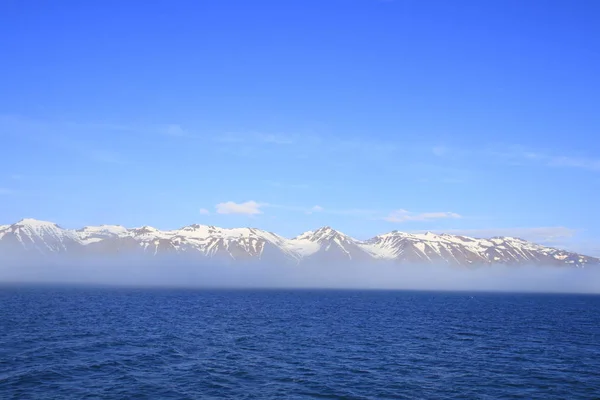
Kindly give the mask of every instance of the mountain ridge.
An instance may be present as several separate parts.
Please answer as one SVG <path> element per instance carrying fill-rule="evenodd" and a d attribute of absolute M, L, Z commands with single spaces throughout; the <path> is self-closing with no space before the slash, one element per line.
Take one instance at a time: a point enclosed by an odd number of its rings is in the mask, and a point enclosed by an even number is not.
<path fill-rule="evenodd" d="M 10 225 L 0 225 L 0 257 L 10 255 L 14 257 L 47 257 L 58 254 L 85 257 L 132 255 L 149 256 L 184 256 L 196 261 L 249 262 L 266 262 L 287 263 L 296 265 L 311 262 L 333 262 L 362 263 L 386 261 L 401 264 L 445 264 L 461 267 L 498 264 L 522 265 L 529 264 L 581 267 L 600 264 L 600 259 L 527 241 L 519 238 L 498 236 L 487 238 L 477 238 L 461 235 L 426 233 L 408 233 L 395 230 L 364 240 L 359 240 L 327 226 L 303 233 L 293 238 L 286 238 L 275 233 L 255 228 L 222 228 L 211 225 L 194 224 L 171 230 L 161 230 L 147 225 L 131 229 L 120 225 L 87 226 L 79 229 L 65 229 L 53 222 L 26 218 Z"/>

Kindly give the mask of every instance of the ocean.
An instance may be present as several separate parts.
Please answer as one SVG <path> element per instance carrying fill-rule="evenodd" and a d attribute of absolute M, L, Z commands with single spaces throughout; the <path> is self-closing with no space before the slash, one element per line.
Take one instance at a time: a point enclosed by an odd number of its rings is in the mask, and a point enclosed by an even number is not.
<path fill-rule="evenodd" d="M 18 286 L 0 287 L 0 399 L 335 399 L 600 399 L 600 296 L 578 295 L 440 292 L 321 290 L 217 290 Z"/>

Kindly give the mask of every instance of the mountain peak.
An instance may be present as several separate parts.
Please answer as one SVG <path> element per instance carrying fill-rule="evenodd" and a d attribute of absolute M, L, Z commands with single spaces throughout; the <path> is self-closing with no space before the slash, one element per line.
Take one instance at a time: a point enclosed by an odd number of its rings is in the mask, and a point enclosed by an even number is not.
<path fill-rule="evenodd" d="M 13 225 L 15 226 L 24 226 L 43 227 L 57 227 L 57 224 L 47 221 L 39 220 L 32 218 L 24 218 Z"/>
<path fill-rule="evenodd" d="M 495 236 L 490 239 L 498 239 L 506 241 L 512 241 L 523 242 L 527 242 L 527 240 L 521 238 L 508 236 Z"/>
<path fill-rule="evenodd" d="M 151 234 L 160 232 L 159 230 L 153 227 L 145 225 L 141 227 L 132 229 L 132 231 L 136 233 L 137 234 Z"/>
<path fill-rule="evenodd" d="M 307 232 L 298 238 L 306 239 L 310 240 L 314 242 L 320 242 L 333 240 L 337 238 L 340 240 L 345 240 L 350 238 L 348 236 L 334 229 L 329 226 L 325 226 L 320 228 L 313 232 L 314 231 Z"/>
<path fill-rule="evenodd" d="M 307 240 L 315 242 L 322 240 L 326 238 L 330 238 L 339 235 L 340 233 L 329 226 L 324 226 L 313 231 L 307 231 L 294 238 L 296 240 Z"/>
<path fill-rule="evenodd" d="M 56 233 L 65 231 L 55 223 L 52 222 L 39 220 L 31 218 L 25 218 L 10 226 L 14 230 L 22 230 L 36 234 L 40 234 L 45 233 L 52 232 Z"/>
<path fill-rule="evenodd" d="M 77 234 L 73 231 L 64 229 L 52 222 L 39 220 L 31 218 L 25 218 L 5 229 L 0 239 L 12 241 L 11 248 L 16 249 L 15 244 L 20 244 L 24 250 L 44 253 L 45 251 L 52 252 L 63 252 L 70 248 L 74 249 L 82 244 Z"/>
<path fill-rule="evenodd" d="M 192 232 L 200 230 L 204 230 L 215 229 L 215 228 L 216 227 L 199 224 L 190 224 L 192 225 L 187 225 L 182 227 L 177 230 L 181 231 L 185 231 Z"/>
<path fill-rule="evenodd" d="M 323 226 L 315 231 L 315 233 L 321 233 L 338 232 L 329 226 Z"/>
<path fill-rule="evenodd" d="M 401 263 L 443 263 L 462 266 L 501 264 L 520 264 L 561 265 L 581 267 L 588 265 L 600 265 L 600 259 L 537 244 L 519 238 L 499 236 L 487 239 L 479 239 L 449 234 L 438 234 L 430 231 L 423 233 L 407 233 L 396 230 L 367 240 L 357 240 L 326 225 L 314 231 L 308 231 L 293 239 L 287 239 L 276 234 L 255 228 L 226 228 L 197 224 L 193 224 L 179 229 L 163 231 L 147 225 L 132 229 L 116 225 L 87 226 L 77 230 L 64 229 L 54 223 L 26 217 L 15 224 L 0 227 L 0 249 L 16 250 L 19 243 L 25 251 L 32 250 L 42 252 L 84 252 L 79 254 L 96 254 L 100 252 L 142 251 L 152 255 L 169 251 L 187 256 L 210 257 L 224 257 L 228 259 L 255 259 L 262 260 L 271 257 L 278 260 L 292 260 L 297 263 L 305 259 L 312 262 L 318 260 L 326 261 L 355 260 L 370 262 L 381 259 Z"/>

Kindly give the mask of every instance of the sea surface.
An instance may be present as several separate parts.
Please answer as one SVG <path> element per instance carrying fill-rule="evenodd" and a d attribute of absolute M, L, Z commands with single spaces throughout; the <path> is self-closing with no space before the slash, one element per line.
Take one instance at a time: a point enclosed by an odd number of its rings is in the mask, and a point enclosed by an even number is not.
<path fill-rule="evenodd" d="M 272 290 L 187 290 L 68 287 L 0 287 L 0 399 L 226 399 L 403 399 L 600 399 L 600 296 L 576 295 L 508 294 L 381 291 Z"/>

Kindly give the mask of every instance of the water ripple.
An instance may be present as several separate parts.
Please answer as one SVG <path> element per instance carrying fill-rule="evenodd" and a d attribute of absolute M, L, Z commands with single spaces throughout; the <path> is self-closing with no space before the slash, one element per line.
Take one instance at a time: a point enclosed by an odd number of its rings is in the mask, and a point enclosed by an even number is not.
<path fill-rule="evenodd" d="M 63 288 L 0 288 L 0 398 L 63 398 L 284 399 L 398 399 L 419 398 L 472 399 L 521 398 L 533 399 L 596 398 L 600 393 L 600 297 L 591 296 L 390 292 L 314 291 L 212 291 Z"/>

